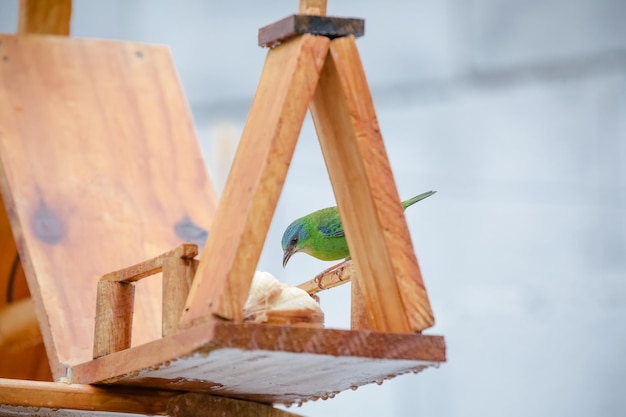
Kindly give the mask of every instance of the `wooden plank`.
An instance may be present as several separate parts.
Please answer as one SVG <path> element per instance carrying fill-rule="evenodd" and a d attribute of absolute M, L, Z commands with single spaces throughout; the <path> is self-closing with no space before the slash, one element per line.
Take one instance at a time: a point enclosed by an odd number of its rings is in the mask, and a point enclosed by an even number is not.
<path fill-rule="evenodd" d="M 209 396 L 205 394 L 187 393 L 150 389 L 129 388 L 108 386 L 96 386 L 46 382 L 25 381 L 12 379 L 0 379 L 0 416 L 29 415 L 45 415 L 66 416 L 87 415 L 76 411 L 88 411 L 90 416 L 111 416 L 111 413 L 122 413 L 130 415 L 169 415 L 175 417 L 205 416 L 210 417 L 234 416 L 249 417 L 257 416 L 264 417 L 297 417 L 296 414 L 274 408 L 269 405 L 233 399 Z"/>
<path fill-rule="evenodd" d="M 350 282 L 356 272 L 352 260 L 346 260 L 323 271 L 312 279 L 297 286 L 311 295 L 313 295 L 323 290 L 329 289 Z"/>
<path fill-rule="evenodd" d="M 363 36 L 365 23 L 363 19 L 353 18 L 345 18 L 309 15 L 291 15 L 274 23 L 260 28 L 258 34 L 258 45 L 264 47 L 271 47 L 287 41 L 297 36 L 308 33 L 321 36 L 325 36 L 331 39 L 352 35 L 356 37 Z"/>
<path fill-rule="evenodd" d="M 69 35 L 70 31 L 70 24 L 72 9 L 72 0 L 20 0 L 18 27 L 18 34 L 39 34 L 62 35 Z"/>
<path fill-rule="evenodd" d="M 248 323 L 238 324 L 215 320 L 179 332 L 155 341 L 72 367 L 71 382 L 80 384 L 98 382 L 110 384 L 186 390 L 268 403 L 295 403 L 333 395 L 350 388 L 385 380 L 406 373 L 417 372 L 427 367 L 436 366 L 445 360 L 445 342 L 442 336 L 354 331 Z M 269 375 L 272 383 L 267 383 Z"/>
<path fill-rule="evenodd" d="M 167 47 L 122 42 L 54 37 L 0 35 L 1 53 L 7 59 L 0 62 L 0 187 L 30 287 L 55 378 L 65 377 L 67 366 L 86 361 L 92 357 L 97 282 L 102 275 L 140 262 L 165 252 L 183 242 L 202 244 L 215 210 L 216 200 L 194 131 L 191 117 Z M 161 337 L 161 279 L 155 278 L 137 283 L 132 344 L 136 345 Z"/>
<path fill-rule="evenodd" d="M 118 351 L 131 347 L 132 325 L 134 306 L 134 299 L 135 287 L 133 283 L 110 281 L 100 281 L 97 286 L 96 313 L 94 335 L 94 344 L 93 357 L 96 358 Z"/>
<path fill-rule="evenodd" d="M 306 112 L 308 104 L 315 89 L 322 64 L 326 56 L 329 42 L 327 38 L 310 35 L 304 35 L 268 52 L 262 74 L 230 173 L 215 216 L 215 220 L 190 291 L 182 321 L 186 325 L 199 320 L 205 320 L 211 313 L 238 321 L 242 320 L 244 303 L 248 295 L 249 288 L 286 175 Z"/>
<path fill-rule="evenodd" d="M 183 256 L 171 256 L 163 263 L 163 301 L 162 324 L 162 335 L 165 336 L 172 334 L 178 331 L 180 321 L 187 299 L 198 265 L 198 260 Z"/>
<path fill-rule="evenodd" d="M 431 326 L 434 321 L 425 289 L 380 131 L 371 97 L 354 38 L 346 37 L 333 40 L 311 107 L 311 111 L 331 181 L 357 273 L 352 285 L 358 285 L 364 306 L 369 316 L 369 328 L 378 331 L 405 332 L 419 331 Z"/>

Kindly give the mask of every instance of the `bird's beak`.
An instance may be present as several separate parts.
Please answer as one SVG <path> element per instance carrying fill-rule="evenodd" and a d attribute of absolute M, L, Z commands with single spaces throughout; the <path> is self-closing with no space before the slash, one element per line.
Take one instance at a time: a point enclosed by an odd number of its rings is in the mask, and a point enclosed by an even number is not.
<path fill-rule="evenodd" d="M 296 252 L 296 248 L 294 246 L 293 248 L 289 248 L 284 251 L 283 262 L 283 268 L 285 268 L 288 262 L 292 255 Z"/>

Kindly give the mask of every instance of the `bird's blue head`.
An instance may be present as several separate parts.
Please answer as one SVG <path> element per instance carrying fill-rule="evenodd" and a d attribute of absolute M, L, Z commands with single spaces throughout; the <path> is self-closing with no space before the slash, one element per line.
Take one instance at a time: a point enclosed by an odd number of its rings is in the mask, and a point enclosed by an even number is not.
<path fill-rule="evenodd" d="M 303 219 L 298 219 L 291 223 L 284 232 L 282 239 L 282 248 L 284 253 L 283 258 L 283 267 L 285 267 L 291 256 L 302 249 L 304 243 L 308 237 L 308 232 L 305 226 Z"/>

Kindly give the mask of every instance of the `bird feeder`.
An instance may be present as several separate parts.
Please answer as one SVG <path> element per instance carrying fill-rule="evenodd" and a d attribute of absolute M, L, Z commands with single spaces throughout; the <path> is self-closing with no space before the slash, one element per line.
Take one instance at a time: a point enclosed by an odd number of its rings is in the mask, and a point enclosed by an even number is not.
<path fill-rule="evenodd" d="M 260 29 L 259 44 L 269 48 L 257 89 L 225 189 L 218 202 L 192 127 L 192 120 L 167 48 L 130 42 L 67 38 L 69 32 L 70 0 L 23 0 L 20 4 L 20 27 L 18 35 L 0 35 L 0 187 L 6 212 L 0 224 L 9 224 L 28 284 L 54 383 L 0 378 L 0 414 L 23 412 L 24 407 L 49 407 L 51 413 L 72 410 L 136 414 L 205 415 L 295 415 L 271 406 L 331 398 L 338 393 L 445 362 L 444 337 L 420 333 L 435 322 L 403 213 L 355 40 L 363 34 L 364 20 L 326 17 L 326 1 L 300 1 L 299 13 Z M 310 293 L 351 280 L 351 328 L 346 330 L 244 322 L 243 308 L 307 110 L 311 112 L 353 258 L 300 286 Z M 14 261 L 2 258 L 2 272 Z"/>

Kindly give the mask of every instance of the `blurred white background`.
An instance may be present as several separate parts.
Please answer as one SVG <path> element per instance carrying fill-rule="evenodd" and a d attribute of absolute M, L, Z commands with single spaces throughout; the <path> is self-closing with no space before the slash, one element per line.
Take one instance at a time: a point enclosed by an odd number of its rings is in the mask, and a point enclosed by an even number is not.
<path fill-rule="evenodd" d="M 328 15 L 365 17 L 367 33 L 358 42 L 400 194 L 404 199 L 432 188 L 439 194 L 407 210 L 406 216 L 438 324 L 427 333 L 446 335 L 449 361 L 441 368 L 342 393 L 332 400 L 307 403 L 292 411 L 309 416 L 592 416 L 626 415 L 626 80 L 626 0 L 443 0 L 385 1 L 329 0 Z M 131 40 L 169 45 L 191 106 L 206 160 L 217 187 L 221 189 L 259 77 L 266 51 L 256 46 L 257 29 L 297 11 L 297 1 L 129 0 L 74 0 L 73 36 Z M 307 118 L 259 266 L 285 281 L 296 285 L 332 264 L 297 254 L 284 271 L 281 266 L 280 238 L 285 227 L 296 217 L 335 203 L 312 123 Z M 348 327 L 348 287 L 321 295 L 329 327 Z M 17 0 L 0 0 L 0 32 L 15 32 Z"/>

